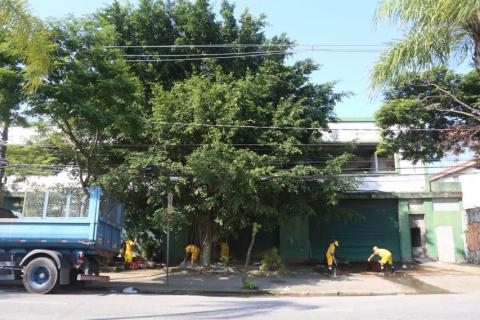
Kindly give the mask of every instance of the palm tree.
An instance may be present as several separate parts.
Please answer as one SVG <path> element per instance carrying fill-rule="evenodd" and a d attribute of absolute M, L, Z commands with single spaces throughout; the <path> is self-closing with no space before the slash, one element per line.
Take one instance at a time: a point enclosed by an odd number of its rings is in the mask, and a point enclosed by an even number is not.
<path fill-rule="evenodd" d="M 389 83 L 405 71 L 416 71 L 434 66 L 447 64 L 453 58 L 458 62 L 462 62 L 473 53 L 473 59 L 476 70 L 480 72 L 480 0 L 382 0 L 377 9 L 375 19 L 376 25 L 387 20 L 397 22 L 405 28 L 405 35 L 403 39 L 394 42 L 381 54 L 379 59 L 374 66 L 371 75 L 371 84 L 374 89 Z"/>
<path fill-rule="evenodd" d="M 0 50 L 5 51 L 15 52 L 15 55 L 21 58 L 26 67 L 24 71 L 26 82 L 25 88 L 29 91 L 34 91 L 41 83 L 42 78 L 48 71 L 50 61 L 49 56 L 52 45 L 49 40 L 48 33 L 42 27 L 39 21 L 30 14 L 26 0 L 0 0 L 0 28 L 4 34 L 3 41 L 0 45 Z"/>

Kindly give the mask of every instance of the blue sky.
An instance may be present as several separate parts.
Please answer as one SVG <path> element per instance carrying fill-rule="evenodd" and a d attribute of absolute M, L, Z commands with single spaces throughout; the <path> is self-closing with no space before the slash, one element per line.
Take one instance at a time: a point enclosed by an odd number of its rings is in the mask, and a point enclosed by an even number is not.
<path fill-rule="evenodd" d="M 236 0 L 238 14 L 247 7 L 255 14 L 266 13 L 269 24 L 267 31 L 268 36 L 285 33 L 299 44 L 335 44 L 358 45 L 381 45 L 401 36 L 396 26 L 386 25 L 374 30 L 372 20 L 378 0 L 333 0 Z M 294 59 L 310 58 L 322 66 L 312 77 L 313 82 L 337 81 L 337 91 L 351 91 L 354 95 L 338 105 L 336 111 L 339 116 L 372 116 L 381 104 L 380 97 L 370 99 L 368 88 L 368 73 L 379 52 L 357 53 L 345 53 L 303 52 L 295 55 Z M 34 14 L 43 18 L 50 17 L 60 17 L 70 13 L 81 15 L 91 13 L 112 1 L 105 0 L 79 0 L 75 1 L 55 0 L 30 0 L 31 8 Z M 221 0 L 213 0 L 212 4 L 217 7 Z"/>

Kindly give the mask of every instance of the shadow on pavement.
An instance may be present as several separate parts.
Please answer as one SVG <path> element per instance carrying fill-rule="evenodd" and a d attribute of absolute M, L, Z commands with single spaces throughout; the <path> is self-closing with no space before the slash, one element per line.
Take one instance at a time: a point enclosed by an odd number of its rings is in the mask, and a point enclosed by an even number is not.
<path fill-rule="evenodd" d="M 285 309 L 300 311 L 308 311 L 318 309 L 318 306 L 307 305 L 291 301 L 281 300 L 273 300 L 251 301 L 246 300 L 244 301 L 218 302 L 214 310 L 187 312 L 163 314 L 130 316 L 126 317 L 92 318 L 89 320 L 112 320 L 116 319 L 120 320 L 135 319 L 158 319 L 163 318 L 168 319 L 174 317 L 184 317 L 188 319 L 228 319 L 243 318 L 262 315 Z"/>

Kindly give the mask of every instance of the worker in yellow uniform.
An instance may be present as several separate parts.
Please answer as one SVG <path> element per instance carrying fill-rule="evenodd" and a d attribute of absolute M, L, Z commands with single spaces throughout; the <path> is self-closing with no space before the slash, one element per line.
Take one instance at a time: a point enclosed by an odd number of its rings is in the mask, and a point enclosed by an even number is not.
<path fill-rule="evenodd" d="M 393 274 L 395 270 L 393 265 L 393 261 L 392 254 L 389 250 L 385 249 L 379 248 L 376 246 L 373 247 L 373 252 L 368 259 L 369 263 L 374 256 L 378 256 L 380 257 L 380 261 L 379 262 L 381 266 L 381 271 L 383 275 L 385 272 L 385 265 L 389 265 L 390 269 L 390 273 Z"/>
<path fill-rule="evenodd" d="M 125 242 L 124 258 L 125 260 L 125 268 L 128 269 L 129 269 L 130 264 L 133 262 L 133 257 L 134 247 L 136 243 L 136 239 L 133 240 L 129 239 Z"/>
<path fill-rule="evenodd" d="M 334 262 L 336 267 L 336 263 L 335 256 L 334 256 L 336 248 L 339 246 L 339 242 L 336 240 L 332 242 L 331 242 L 327 250 L 326 255 L 327 262 L 328 268 L 328 273 L 331 275 L 335 275 L 335 270 L 333 264 L 334 264 Z"/>
<path fill-rule="evenodd" d="M 221 242 L 220 245 L 220 257 L 223 258 L 224 261 L 228 261 L 230 255 L 229 254 L 229 246 L 227 242 Z"/>
<path fill-rule="evenodd" d="M 191 261 L 191 265 L 194 265 L 198 260 L 200 253 L 200 248 L 192 243 L 185 248 L 186 255 L 185 260 L 187 260 L 190 255 Z"/>

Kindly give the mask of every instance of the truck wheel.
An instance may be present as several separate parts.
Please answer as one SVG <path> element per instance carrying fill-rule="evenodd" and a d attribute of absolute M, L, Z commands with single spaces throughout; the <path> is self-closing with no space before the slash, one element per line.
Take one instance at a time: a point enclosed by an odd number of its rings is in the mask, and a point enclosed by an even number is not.
<path fill-rule="evenodd" d="M 55 264 L 52 260 L 48 258 L 41 257 L 34 259 L 28 263 L 24 270 L 23 280 L 23 284 L 27 291 L 31 293 L 41 294 L 45 294 L 50 292 L 55 289 L 58 285 L 59 281 L 59 273 L 57 268 Z"/>

